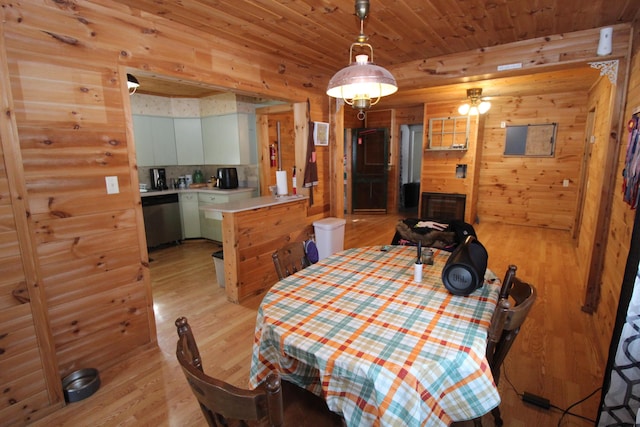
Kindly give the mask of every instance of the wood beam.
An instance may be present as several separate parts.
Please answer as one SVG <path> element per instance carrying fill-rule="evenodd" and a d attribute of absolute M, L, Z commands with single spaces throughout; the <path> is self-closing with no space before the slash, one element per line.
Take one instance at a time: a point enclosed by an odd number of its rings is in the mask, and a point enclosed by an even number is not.
<path fill-rule="evenodd" d="M 590 267 L 587 274 L 587 286 L 584 305 L 582 307 L 583 311 L 591 314 L 596 311 L 600 301 L 604 263 L 609 235 L 611 212 L 613 204 L 613 197 L 618 194 L 615 187 L 617 166 L 622 140 L 625 134 L 625 122 L 624 111 L 628 90 L 633 39 L 633 35 L 630 31 L 627 41 L 627 53 L 619 63 L 614 92 L 609 109 L 611 113 L 610 120 L 610 129 L 605 161 L 605 178 L 600 191 L 601 202 L 597 214 L 597 219 Z"/>
<path fill-rule="evenodd" d="M 578 65 L 592 62 L 626 58 L 629 53 L 628 45 L 632 29 L 630 24 L 613 25 L 612 54 L 605 56 L 596 56 L 596 50 L 599 42 L 600 28 L 555 35 L 477 49 L 475 50 L 404 63 L 388 68 L 398 81 L 399 92 L 420 88 L 491 79 L 493 78 L 533 74 L 561 68 L 574 68 Z"/>

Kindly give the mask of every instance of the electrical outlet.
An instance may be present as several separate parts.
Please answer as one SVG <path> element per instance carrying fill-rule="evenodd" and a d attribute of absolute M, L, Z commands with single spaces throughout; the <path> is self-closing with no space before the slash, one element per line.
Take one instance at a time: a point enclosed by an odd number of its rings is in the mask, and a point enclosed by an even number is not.
<path fill-rule="evenodd" d="M 115 194 L 119 193 L 119 189 L 118 178 L 117 176 L 105 176 L 107 194 Z"/>
<path fill-rule="evenodd" d="M 506 123 L 505 121 L 501 121 L 500 123 L 500 127 L 502 128 L 506 128 Z"/>
<path fill-rule="evenodd" d="M 563 187 L 568 187 L 569 185 L 569 181 L 568 179 L 564 179 L 563 182 Z"/>

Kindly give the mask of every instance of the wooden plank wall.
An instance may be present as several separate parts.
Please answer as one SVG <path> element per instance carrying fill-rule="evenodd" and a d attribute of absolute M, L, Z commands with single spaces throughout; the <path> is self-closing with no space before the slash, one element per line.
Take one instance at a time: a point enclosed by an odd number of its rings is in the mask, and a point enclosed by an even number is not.
<path fill-rule="evenodd" d="M 556 94 L 521 97 L 499 97 L 493 100 L 491 110 L 485 115 L 484 132 L 479 186 L 478 215 L 480 221 L 487 221 L 571 230 L 576 212 L 576 200 L 584 143 L 587 93 L 557 93 Z M 558 123 L 555 153 L 554 157 L 520 157 L 504 156 L 506 129 L 501 127 L 501 122 L 511 125 L 544 124 Z M 569 187 L 563 187 L 564 179 L 569 180 Z"/>
<path fill-rule="evenodd" d="M 22 425 L 40 417 L 62 405 L 61 396 L 49 392 L 47 381 L 48 375 L 43 357 L 51 356 L 46 346 L 39 340 L 34 321 L 32 298 L 36 299 L 36 295 L 29 292 L 27 283 L 33 283 L 26 276 L 25 261 L 22 257 L 19 239 L 19 233 L 16 224 L 5 163 L 5 155 L 0 144 L 0 234 L 0 381 L 3 391 L 3 397 L 0 401 L 0 418 L 4 425 Z"/>
<path fill-rule="evenodd" d="M 289 242 L 307 240 L 313 232 L 311 222 L 306 213 L 308 200 L 299 200 L 294 202 L 234 213 L 223 213 L 223 236 L 225 251 L 224 255 L 226 290 L 227 296 L 230 301 L 237 303 L 264 292 L 277 282 L 278 278 L 273 264 L 272 255 L 276 249 L 283 246 Z M 227 248 L 234 248 L 230 252 Z"/>
<path fill-rule="evenodd" d="M 1 92 L 10 92 L 15 102 L 19 141 L 7 141 L 20 146 L 24 163 L 15 165 L 15 177 L 25 180 L 27 192 L 19 196 L 28 206 L 19 217 L 28 219 L 32 232 L 30 237 L 36 245 L 24 261 L 27 276 L 38 278 L 46 293 L 50 330 L 59 363 L 57 375 L 61 376 L 75 369 L 90 366 L 102 370 L 141 346 L 152 344 L 155 338 L 146 250 L 144 242 L 134 149 L 131 138 L 124 74 L 129 67 L 232 89 L 241 95 L 254 95 L 291 102 L 302 102 L 311 97 L 313 120 L 328 121 L 329 100 L 315 88 L 324 87 L 323 76 L 313 75 L 297 64 L 231 43 L 144 13 L 133 12 L 129 7 L 106 0 L 63 2 L 34 0 L 7 4 L 2 9 L 2 31 L 8 63 L 10 83 L 2 83 Z M 425 66 L 417 63 L 404 65 L 399 74 L 406 80 L 423 81 Z M 106 196 L 104 176 L 118 176 L 120 194 Z M 485 61 L 487 68 L 466 67 L 478 72 L 495 67 L 499 54 L 493 61 Z M 579 57 L 572 48 L 567 55 L 567 42 L 560 58 Z M 458 70 L 461 64 L 454 61 L 446 64 L 447 70 Z M 11 368 L 10 372 L 2 371 L 13 378 L 21 376 L 20 371 Z M 325 207 L 331 191 L 321 190 Z M 519 59 L 524 55 L 517 48 L 509 47 Z M 612 283 L 611 296 L 619 283 Z M 473 61 L 485 58 L 475 54 Z M 613 281 L 613 274 L 607 273 L 607 279 Z M 20 246 L 28 243 L 21 237 Z"/>
<path fill-rule="evenodd" d="M 472 118 L 467 150 L 423 150 L 420 192 L 454 193 L 466 195 L 465 221 L 471 223 L 475 222 L 475 204 L 474 195 L 476 194 L 477 182 L 478 152 L 480 148 L 477 141 L 478 129 L 478 118 Z M 434 118 L 443 118 L 459 116 L 457 110 L 460 103 L 448 103 L 432 104 L 424 103 L 424 134 L 423 139 L 426 149 L 428 145 L 429 119 Z M 459 163 L 467 165 L 467 174 L 465 178 L 456 178 L 456 167 Z M 421 207 L 422 199 L 422 193 L 419 202 Z"/>
<path fill-rule="evenodd" d="M 635 221 L 636 211 L 622 200 L 622 172 L 625 167 L 625 157 L 628 140 L 628 132 L 623 128 L 620 140 L 620 147 L 612 207 L 604 260 L 600 296 L 600 304 L 592 319 L 594 329 L 598 332 L 599 346 L 603 355 L 607 354 L 614 323 L 628 254 L 630 246 L 630 239 Z M 631 61 L 627 100 L 623 118 L 625 123 L 640 106 L 640 45 L 637 41 L 640 37 L 640 25 L 636 25 L 634 29 L 635 47 Z"/>
<path fill-rule="evenodd" d="M 317 120 L 326 120 L 326 97 L 315 94 L 316 78 L 290 63 L 278 66 L 282 61 L 228 42 L 217 43 L 215 38 L 152 16 L 134 14 L 125 6 L 99 0 L 95 2 L 80 1 L 71 3 L 28 1 L 2 8 L 2 35 L 5 42 L 10 82 L 4 83 L 0 91 L 12 94 L 15 103 L 18 141 L 8 141 L 20 146 L 23 162 L 15 165 L 16 177 L 25 181 L 27 191 L 22 196 L 28 207 L 19 214 L 29 220 L 35 246 L 26 259 L 30 275 L 39 279 L 47 299 L 43 308 L 48 316 L 48 331 L 52 336 L 57 364 L 48 375 L 59 378 L 79 368 L 92 367 L 103 370 L 139 347 L 155 343 L 155 332 L 147 254 L 145 244 L 127 94 L 124 84 L 125 67 L 142 68 L 158 73 L 235 89 L 238 93 L 288 101 L 304 101 L 310 97 L 316 106 Z M 106 195 L 105 176 L 117 176 L 120 194 Z M 14 379 L 25 374 L 15 363 L 11 369 L 1 371 Z M 43 376 L 35 369 L 27 377 L 34 384 L 41 384 Z M 34 396 L 35 388 L 31 384 L 28 393 Z M 11 384 L 9 377 L 3 377 L 3 384 Z M 40 394 L 38 402 L 48 399 Z M 22 280 L 14 274 L 12 280 Z"/>
<path fill-rule="evenodd" d="M 0 381 L 3 397 L 0 403 L 0 418 L 6 425 L 21 425 L 42 417 L 60 408 L 64 403 L 60 381 L 57 372 L 57 360 L 45 305 L 45 297 L 41 282 L 34 269 L 34 240 L 31 236 L 27 213 L 26 183 L 19 171 L 22 163 L 13 98 L 10 89 L 10 76 L 4 36 L 0 33 L 0 103 L 3 113 L 0 117 Z"/>
<path fill-rule="evenodd" d="M 331 205 L 332 181 L 331 176 L 334 166 L 331 161 L 331 144 L 335 143 L 335 135 L 331 135 L 332 130 L 330 125 L 329 130 L 329 145 L 325 146 L 318 145 L 314 145 L 316 156 L 316 163 L 318 174 L 318 185 L 312 188 L 314 189 L 302 188 L 304 180 L 304 171 L 306 160 L 304 156 L 304 161 L 298 166 L 299 170 L 298 178 L 299 194 L 311 196 L 308 203 L 307 215 L 311 222 L 329 215 L 331 210 Z M 311 122 L 329 122 L 328 108 L 325 116 L 320 109 L 325 103 L 312 103 L 311 106 L 310 118 Z M 306 155 L 307 153 L 307 146 L 298 149 Z M 306 135 L 302 138 L 303 144 L 306 144 Z M 301 126 L 298 126 L 297 132 L 301 132 Z M 304 131 L 309 133 L 309 127 Z M 311 134 L 307 136 L 311 139 Z"/>
<path fill-rule="evenodd" d="M 595 242 L 595 233 L 598 220 L 597 216 L 602 197 L 601 190 L 605 177 L 603 167 L 609 141 L 608 131 L 611 126 L 611 115 L 610 110 L 612 91 L 612 87 L 607 78 L 600 78 L 589 95 L 589 99 L 587 103 L 588 110 L 594 113 L 594 142 L 586 144 L 587 156 L 586 174 L 588 181 L 585 189 L 584 200 L 582 208 L 581 222 L 577 241 L 577 247 L 578 261 L 581 268 L 581 273 L 585 281 L 587 280 L 588 269 L 591 264 L 592 256 L 592 249 Z"/>
<path fill-rule="evenodd" d="M 319 113 L 313 108 L 308 113 L 306 103 L 299 103 L 293 106 L 289 105 L 262 108 L 258 110 L 257 120 L 259 132 L 258 149 L 260 156 L 260 195 L 270 195 L 268 187 L 276 184 L 276 171 L 280 168 L 287 172 L 289 192 L 293 193 L 292 171 L 294 164 L 296 168 L 297 188 L 297 194 L 312 196 L 309 200 L 308 216 L 314 219 L 319 219 L 327 215 L 330 209 L 330 176 L 329 146 L 314 145 L 316 153 L 316 166 L 318 174 L 318 185 L 314 186 L 313 190 L 304 187 L 304 177 L 306 166 L 306 160 L 308 139 L 313 137 L 308 133 L 316 121 L 323 122 L 322 118 L 312 119 Z M 271 166 L 269 144 L 276 144 L 277 138 L 277 121 L 280 121 L 281 147 L 281 159 L 282 165 Z M 311 123 L 308 121 L 311 114 Z"/>
<path fill-rule="evenodd" d="M 81 367 L 105 366 L 113 359 L 112 348 L 117 347 L 123 350 L 154 341 L 149 325 L 151 301 L 147 301 L 143 270 L 146 266 L 139 246 L 135 204 L 139 199 L 136 182 L 132 187 L 129 165 L 125 120 L 122 110 L 122 93 L 118 80 L 110 79 L 111 73 L 79 60 L 74 64 L 41 66 L 36 48 L 27 53 L 11 42 L 9 49 L 13 92 L 23 96 L 16 101 L 16 111 L 23 161 L 23 170 L 29 193 L 29 206 L 36 240 L 40 271 L 47 298 L 50 322 L 62 376 Z M 107 175 L 118 177 L 120 193 L 107 196 L 104 181 Z"/>

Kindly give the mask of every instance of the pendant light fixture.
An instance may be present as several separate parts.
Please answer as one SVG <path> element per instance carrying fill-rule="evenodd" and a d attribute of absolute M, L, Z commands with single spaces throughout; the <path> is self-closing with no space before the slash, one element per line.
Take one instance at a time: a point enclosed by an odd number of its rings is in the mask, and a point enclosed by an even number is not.
<path fill-rule="evenodd" d="M 129 94 L 132 95 L 136 92 L 137 88 L 140 86 L 139 82 L 136 77 L 131 74 L 127 73 L 127 86 L 129 90 Z"/>
<path fill-rule="evenodd" d="M 469 101 L 459 107 L 458 112 L 462 115 L 473 115 L 484 114 L 489 110 L 491 106 L 490 102 L 481 99 L 482 92 L 482 88 L 473 88 L 471 89 L 467 89 L 467 97 Z"/>
<path fill-rule="evenodd" d="M 364 111 L 378 103 L 381 97 L 391 95 L 398 90 L 396 81 L 392 74 L 384 68 L 373 63 L 373 47 L 367 42 L 368 38 L 363 32 L 364 20 L 369 12 L 369 0 L 355 0 L 355 14 L 360 20 L 360 33 L 355 42 L 350 45 L 350 64 L 336 73 L 329 82 L 326 94 L 335 98 L 341 98 L 355 109 L 359 110 L 358 117 L 362 121 L 365 115 Z M 353 62 L 354 48 L 365 48 L 369 50 L 369 54 L 358 54 Z"/>

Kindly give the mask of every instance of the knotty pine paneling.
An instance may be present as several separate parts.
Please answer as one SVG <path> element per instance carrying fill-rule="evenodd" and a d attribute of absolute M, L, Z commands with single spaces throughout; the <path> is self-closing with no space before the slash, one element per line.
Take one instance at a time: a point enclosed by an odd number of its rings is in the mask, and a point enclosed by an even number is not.
<path fill-rule="evenodd" d="M 287 176 L 289 192 L 293 194 L 292 169 L 296 166 L 297 194 L 310 195 L 313 190 L 313 204 L 309 205 L 308 216 L 320 215 L 319 219 L 329 211 L 330 183 L 330 171 L 332 167 L 329 157 L 329 146 L 315 146 L 318 183 L 312 190 L 304 187 L 304 177 L 306 165 L 306 156 L 308 145 L 308 138 L 312 138 L 309 127 L 316 121 L 323 121 L 323 119 L 313 119 L 314 115 L 322 114 L 311 104 L 311 111 L 307 112 L 307 103 L 292 105 L 282 105 L 262 108 L 257 111 L 258 144 L 260 171 L 260 195 L 271 195 L 268 186 L 276 184 L 276 171 L 280 168 L 287 172 Z M 270 159 L 269 145 L 276 144 L 277 138 L 277 124 L 279 120 L 281 131 L 281 160 L 278 160 L 276 150 L 276 166 L 271 166 Z M 310 113 L 312 120 L 307 119 Z"/>
<path fill-rule="evenodd" d="M 311 221 L 306 216 L 308 200 L 302 200 L 289 203 L 232 213 L 223 213 L 223 236 L 225 248 L 234 248 L 233 252 L 226 249 L 224 262 L 228 299 L 233 302 L 240 302 L 250 297 L 264 292 L 278 280 L 273 264 L 272 255 L 275 250 L 291 241 L 305 241 L 312 233 Z"/>
<path fill-rule="evenodd" d="M 50 402 L 45 381 L 46 375 L 43 369 L 30 303 L 19 304 L 17 300 L 11 298 L 11 291 L 19 286 L 19 282 L 13 280 L 13 286 L 0 286 L 1 297 L 0 316 L 0 381 L 3 386 L 3 397 L 0 401 L 0 419 L 8 425 L 22 425 L 31 419 L 36 419 L 40 416 L 45 414 L 48 407 L 57 407 L 55 400 Z M 12 278 L 4 278 L 9 273 L 17 271 L 25 271 L 15 266 L 21 266 L 20 259 L 2 258 L 0 265 L 0 274 L 4 281 Z M 24 273 L 20 278 L 24 281 Z"/>
<path fill-rule="evenodd" d="M 212 35 L 206 35 L 197 29 L 179 25 L 149 14 L 132 13 L 131 9 L 106 0 L 88 2 L 84 1 L 73 4 L 50 5 L 43 2 L 28 2 L 4 11 L 13 34 L 25 35 L 23 49 L 46 53 L 51 52 L 57 56 L 46 60 L 65 63 L 71 58 L 86 62 L 88 58 L 107 58 L 112 61 L 122 61 L 125 65 L 198 81 L 203 81 L 216 86 L 233 89 L 241 94 L 257 94 L 273 99 L 305 101 L 314 91 L 306 88 L 323 87 L 327 81 L 318 81 L 319 77 L 303 67 L 284 58 L 257 50 L 249 51 L 244 44 L 221 39 Z M 47 46 L 52 37 L 57 37 L 60 42 Z M 32 39 L 44 42 L 29 45 Z"/>
<path fill-rule="evenodd" d="M 597 331 L 598 343 L 602 354 L 607 354 L 619 299 L 620 292 L 630 246 L 636 211 L 622 200 L 622 172 L 625 167 L 625 158 L 629 135 L 627 130 L 623 127 L 620 137 L 620 148 L 612 206 L 602 274 L 601 298 L 599 308 L 593 315 L 593 328 Z M 636 44 L 631 63 L 626 107 L 624 108 L 623 123 L 627 122 L 640 105 L 640 44 Z M 640 33 L 640 27 L 637 27 L 635 33 L 636 38 Z"/>
<path fill-rule="evenodd" d="M 598 225 L 598 212 L 602 197 L 601 191 L 605 178 L 605 172 L 601 166 L 604 162 L 610 142 L 609 133 L 611 117 L 610 107 L 612 92 L 612 87 L 607 78 L 601 78 L 591 92 L 587 108 L 595 114 L 593 135 L 595 139 L 595 143 L 590 143 L 587 148 L 588 152 L 586 167 L 587 180 L 582 208 L 581 222 L 578 226 L 578 236 L 577 257 L 582 276 L 586 280 L 591 263 L 593 247 L 595 241 L 596 229 Z"/>
<path fill-rule="evenodd" d="M 557 93 L 559 94 L 518 97 L 497 97 L 491 100 L 493 106 L 485 116 L 479 179 L 478 216 L 480 220 L 567 230 L 571 230 L 576 209 L 577 186 L 579 182 L 584 140 L 587 95 L 583 93 Z M 503 156 L 506 130 L 500 126 L 503 121 L 508 126 L 535 124 L 558 123 L 556 138 L 555 155 L 551 157 L 527 157 Z M 563 179 L 569 179 L 570 187 L 563 187 Z"/>
<path fill-rule="evenodd" d="M 100 370 L 137 347 L 153 342 L 149 294 L 142 270 L 147 248 L 140 248 L 138 235 L 139 195 L 132 177 L 122 93 L 115 62 L 110 66 L 99 56 L 92 57 L 85 45 L 62 43 L 50 37 L 28 53 L 20 49 L 24 34 L 8 40 L 12 91 L 16 99 L 16 120 L 21 141 L 22 171 L 28 193 L 32 227 L 37 257 L 42 286 L 49 299 L 47 307 L 60 377 L 82 367 L 94 367 Z M 83 59 L 68 57 L 65 65 L 51 57 L 49 51 L 66 51 L 70 46 L 83 50 Z M 105 176 L 117 176 L 120 192 L 114 195 L 106 195 Z M 91 252 L 74 251 L 74 247 L 86 247 L 85 240 L 90 240 L 97 235 L 104 244 Z M 119 234 L 118 230 L 127 231 L 133 238 L 115 240 L 127 244 L 116 248 L 109 243 L 109 234 Z M 49 244 L 65 250 L 47 258 Z"/>
<path fill-rule="evenodd" d="M 38 255 L 43 265 L 59 264 L 63 265 L 67 262 L 72 262 L 77 259 L 89 256 L 95 256 L 99 258 L 103 252 L 112 252 L 120 250 L 125 247 L 130 247 L 135 246 L 136 236 L 132 229 L 128 228 L 120 228 L 90 235 L 86 235 L 81 239 L 59 241 L 55 241 L 44 244 L 38 246 Z"/>
<path fill-rule="evenodd" d="M 154 332 L 150 285 L 137 183 L 132 144 L 127 139 L 126 100 L 122 88 L 121 65 L 139 67 L 157 73 L 181 77 L 235 90 L 239 93 L 283 100 L 319 100 L 312 90 L 316 77 L 290 63 L 259 52 L 246 53 L 242 46 L 231 43 L 217 43 L 215 38 L 149 15 L 129 15 L 130 8 L 108 2 L 81 2 L 74 4 L 22 3 L 3 10 L 8 67 L 22 157 L 21 171 L 25 183 L 35 246 L 33 254 L 49 304 L 48 311 L 61 376 L 80 365 L 103 369 L 136 348 L 154 342 Z M 120 194 L 106 195 L 104 176 L 118 176 Z M 322 201 L 328 191 L 326 187 L 315 196 Z M 325 112 L 325 105 L 314 106 L 314 111 Z"/>
<path fill-rule="evenodd" d="M 138 251 L 124 270 L 138 271 L 141 282 L 133 282 L 124 274 L 96 271 L 100 284 L 95 289 L 77 279 L 77 287 L 56 293 L 57 303 L 51 321 L 56 327 L 56 337 L 65 344 L 56 346 L 60 375 L 81 364 L 103 369 L 137 348 L 153 341 L 154 329 L 151 309 L 149 276 L 144 242 L 133 147 L 121 135 L 127 135 L 128 102 L 122 88 L 125 67 L 138 68 L 161 74 L 198 81 L 246 94 L 290 102 L 311 99 L 323 104 L 321 118 L 314 114 L 316 120 L 326 120 L 329 100 L 316 94 L 324 90 L 326 77 L 288 60 L 258 50 L 250 51 L 241 43 L 229 42 L 146 13 L 132 12 L 129 7 L 104 0 L 68 2 L 50 2 L 37 0 L 10 4 L 3 8 L 2 49 L 9 57 L 7 68 L 1 71 L 11 83 L 3 81 L 0 93 L 12 95 L 19 142 L 24 157 L 14 168 L 17 179 L 24 181 L 27 191 L 18 194 L 29 206 L 18 215 L 21 220 L 27 217 L 31 226 L 37 221 L 47 221 L 52 230 L 65 230 L 64 237 L 38 235 L 35 248 L 29 250 L 24 269 L 43 283 L 52 278 L 41 273 L 52 262 L 78 261 L 87 269 L 100 258 L 99 240 L 104 242 L 106 255 L 119 243 L 124 251 Z M 113 227 L 110 234 L 99 221 L 105 217 L 96 214 L 103 209 L 133 213 L 137 227 L 123 231 L 136 234 L 132 241 L 124 238 L 116 220 L 107 220 Z M 112 277 L 114 273 L 113 298 L 128 298 L 123 289 L 133 292 L 134 309 L 141 300 L 146 306 L 147 314 L 126 313 L 104 303 L 108 292 L 104 287 Z M 91 334 L 75 338 L 61 329 L 71 321 L 90 324 Z M 404 80 L 416 82 L 425 76 L 425 65 L 408 64 L 401 66 L 405 71 Z M 483 55 L 460 55 L 463 61 L 449 61 L 436 70 L 459 71 L 459 64 L 475 64 Z M 121 187 L 120 195 L 105 196 L 104 179 L 108 174 L 118 176 Z M 114 316 L 100 316 L 100 325 L 92 323 L 90 307 L 84 307 L 87 303 L 100 305 L 99 309 Z M 64 219 L 86 219 L 87 229 L 78 230 L 75 237 Z M 20 247 L 27 247 L 33 235 L 19 234 Z M 523 58 L 517 45 L 506 52 L 512 57 Z M 560 51 L 565 57 L 573 51 L 569 40 Z M 322 192 L 325 201 L 329 201 L 327 185 Z M 0 179 L 1 197 L 7 195 Z M 496 58 L 485 66 L 495 68 Z M 147 294 L 142 301 L 138 296 L 142 290 Z M 8 416 L 2 412 L 0 419 L 13 420 Z M 91 233 L 91 223 L 97 227 L 95 233 Z M 28 405 L 28 412 L 39 409 Z M 613 37 L 617 45 L 622 37 Z"/>
<path fill-rule="evenodd" d="M 54 364 L 42 359 L 51 356 L 51 347 L 47 342 L 51 336 L 50 330 L 40 322 L 41 329 L 36 330 L 36 319 L 44 319 L 40 310 L 41 295 L 37 293 L 30 294 L 34 278 L 33 271 L 26 275 L 30 260 L 25 256 L 31 247 L 30 242 L 20 241 L 25 238 L 24 228 L 26 216 L 16 217 L 16 212 L 22 212 L 24 200 L 18 200 L 18 195 L 24 196 L 16 176 L 8 176 L 8 170 L 15 172 L 17 165 L 4 163 L 16 159 L 17 144 L 13 145 L 13 134 L 9 131 L 16 129 L 11 112 L 11 97 L 7 95 L 9 83 L 3 36 L 0 34 L 0 81 L 0 88 L 2 108 L 5 113 L 0 120 L 0 381 L 3 390 L 0 402 L 0 419 L 4 425 L 22 425 L 41 417 L 61 406 L 61 392 L 57 383 L 57 375 L 53 370 Z M 54 377 L 56 384 L 50 384 Z"/>
<path fill-rule="evenodd" d="M 424 124 L 422 168 L 420 192 L 454 193 L 466 195 L 465 220 L 470 223 L 475 222 L 475 195 L 477 191 L 477 166 L 478 153 L 480 148 L 477 140 L 479 125 L 478 117 L 471 116 L 469 138 L 466 150 L 429 150 L 429 120 L 433 118 L 446 118 L 459 116 L 457 109 L 459 104 L 448 103 L 432 104 L 427 103 L 424 107 Z M 467 166 L 466 178 L 456 178 L 456 167 L 459 163 Z M 422 195 L 420 195 L 419 207 L 422 203 Z"/>

